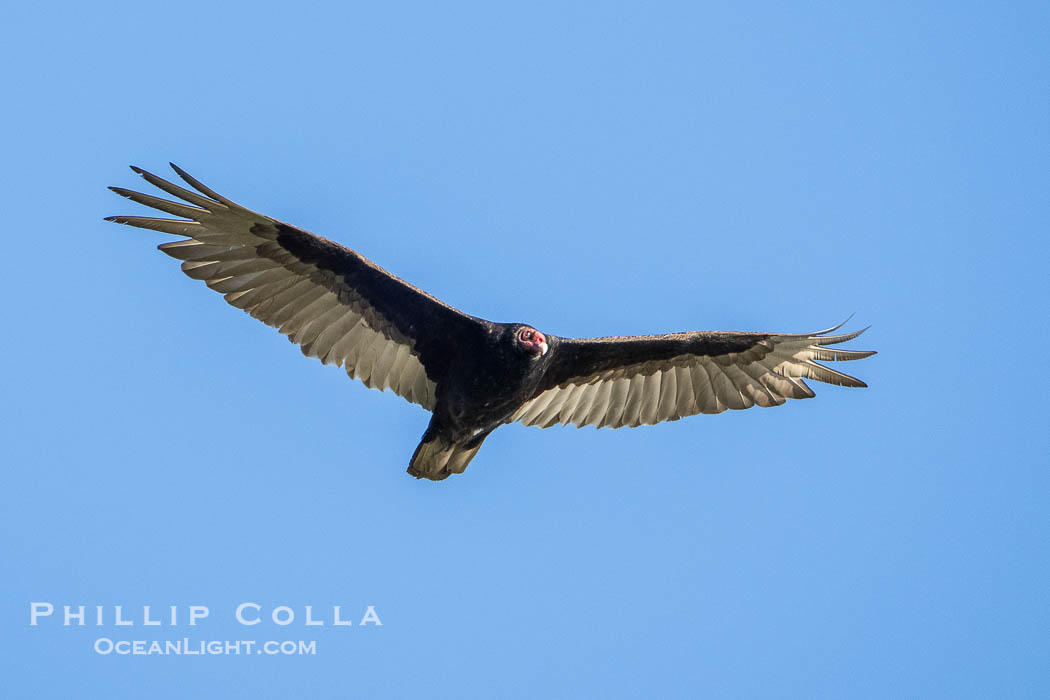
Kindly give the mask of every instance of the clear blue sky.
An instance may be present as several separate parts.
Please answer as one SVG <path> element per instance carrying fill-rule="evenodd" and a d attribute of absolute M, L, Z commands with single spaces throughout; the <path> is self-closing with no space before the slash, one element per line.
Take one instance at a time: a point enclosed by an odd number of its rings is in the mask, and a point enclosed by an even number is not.
<path fill-rule="evenodd" d="M 182 3 L 20 4 L 7 9 L 0 58 L 3 92 L 6 339 L 4 346 L 0 676 L 8 697 L 945 697 L 1050 696 L 1050 427 L 1045 392 L 1050 214 L 1050 10 L 1046 3 L 581 4 Z M 105 223 L 102 216 L 136 211 L 104 186 L 140 186 L 128 163 L 162 172 L 171 159 L 234 200 L 342 242 L 466 312 L 573 337 L 709 329 L 809 332 L 845 319 L 873 328 L 853 346 L 880 354 L 850 367 L 872 387 L 853 391 L 817 384 L 817 399 L 634 430 L 501 428 L 463 475 L 434 485 L 403 473 L 429 415 L 304 357 L 281 336 L 232 308 L 154 249 L 164 236 Z M 114 606 L 208 605 L 212 615 L 201 628 L 28 625 L 29 601 Z M 102 656 L 91 650 L 95 639 L 169 639 L 315 639 L 316 656 Z M 231 612 L 242 601 L 330 611 L 337 603 L 356 618 L 374 604 L 383 627 L 238 626 Z"/>

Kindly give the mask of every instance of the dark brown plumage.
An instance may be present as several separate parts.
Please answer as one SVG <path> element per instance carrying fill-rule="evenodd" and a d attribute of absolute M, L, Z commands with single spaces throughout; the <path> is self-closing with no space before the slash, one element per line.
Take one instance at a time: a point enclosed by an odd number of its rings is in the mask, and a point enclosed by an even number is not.
<path fill-rule="evenodd" d="M 227 302 L 286 334 L 306 355 L 341 367 L 370 387 L 390 390 L 434 413 L 409 466 L 411 475 L 437 480 L 464 470 L 492 430 L 509 421 L 546 427 L 560 423 L 613 428 L 655 423 L 695 414 L 782 404 L 787 399 L 814 396 L 804 378 L 851 387 L 865 387 L 863 382 L 817 362 L 861 359 L 875 353 L 828 347 L 854 338 L 864 331 L 830 336 L 838 327 L 811 334 L 696 332 L 653 336 L 570 339 L 543 333 L 525 324 L 495 323 L 465 314 L 396 277 L 349 248 L 249 210 L 217 194 L 172 164 L 179 176 L 197 191 L 190 191 L 138 168 L 132 169 L 157 188 L 187 203 L 175 202 L 121 188 L 110 188 L 124 197 L 182 219 L 114 215 L 107 220 L 185 237 L 159 246 L 163 252 L 182 261 L 182 271 L 224 295 Z"/>

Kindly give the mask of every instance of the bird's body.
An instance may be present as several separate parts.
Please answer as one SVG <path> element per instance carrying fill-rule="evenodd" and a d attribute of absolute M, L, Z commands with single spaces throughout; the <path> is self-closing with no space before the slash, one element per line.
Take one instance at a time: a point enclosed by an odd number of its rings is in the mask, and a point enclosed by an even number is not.
<path fill-rule="evenodd" d="M 418 476 L 427 476 L 446 453 L 455 468 L 454 454 L 469 455 L 463 469 L 491 431 L 508 421 L 515 411 L 536 392 L 547 366 L 549 351 L 533 354 L 519 352 L 515 339 L 520 330 L 537 332 L 524 324 L 502 324 L 477 319 L 482 332 L 471 338 L 457 351 L 446 380 L 438 384 L 437 401 L 430 424 L 410 464 L 409 472 Z"/>
<path fill-rule="evenodd" d="M 215 193 L 173 165 L 174 170 L 197 191 L 190 191 L 134 167 L 149 182 L 190 205 L 113 187 L 118 194 L 183 219 L 118 216 L 108 220 L 186 237 L 158 247 L 183 262 L 183 272 L 225 295 L 226 301 L 285 333 L 305 354 L 341 367 L 370 387 L 388 389 L 432 412 L 431 421 L 409 464 L 410 474 L 435 480 L 463 471 L 490 432 L 509 421 L 546 427 L 560 423 L 601 427 L 638 426 L 700 413 L 782 404 L 786 398 L 813 397 L 803 378 L 848 386 L 865 386 L 862 382 L 816 361 L 856 360 L 874 353 L 826 347 L 855 338 L 861 331 L 832 337 L 835 328 L 812 334 L 696 332 L 652 336 L 581 339 L 561 338 L 520 323 L 495 323 L 465 314 L 403 281 L 348 248 L 249 210 Z"/>

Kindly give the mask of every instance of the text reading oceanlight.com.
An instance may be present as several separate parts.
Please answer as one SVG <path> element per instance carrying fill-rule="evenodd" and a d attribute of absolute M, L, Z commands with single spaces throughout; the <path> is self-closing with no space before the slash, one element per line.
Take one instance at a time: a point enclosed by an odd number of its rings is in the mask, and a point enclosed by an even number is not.
<path fill-rule="evenodd" d="M 30 626 L 93 627 L 114 627 L 118 628 L 199 627 L 211 617 L 210 606 L 200 605 L 143 606 L 134 608 L 118 605 L 55 605 L 47 601 L 29 603 Z M 315 655 L 317 650 L 316 640 L 199 639 L 186 636 L 173 639 L 134 639 L 114 638 L 114 636 L 99 636 L 93 643 L 93 651 L 100 655 L 178 655 L 183 656 L 224 655 Z M 354 616 L 340 604 L 317 609 L 309 605 L 296 608 L 284 604 L 268 609 L 255 602 L 243 602 L 232 609 L 232 617 L 240 626 L 251 627 L 264 623 L 286 628 L 294 624 L 315 630 L 321 628 L 381 627 L 383 623 L 373 605 L 362 606 Z"/>
<path fill-rule="evenodd" d="M 316 640 L 268 640 L 260 643 L 255 640 L 193 640 L 186 638 L 175 640 L 113 640 L 107 637 L 101 637 L 95 640 L 94 652 L 101 655 L 115 654 L 120 655 L 181 655 L 186 656 L 209 655 L 250 655 L 254 654 L 279 655 L 316 655 Z"/>

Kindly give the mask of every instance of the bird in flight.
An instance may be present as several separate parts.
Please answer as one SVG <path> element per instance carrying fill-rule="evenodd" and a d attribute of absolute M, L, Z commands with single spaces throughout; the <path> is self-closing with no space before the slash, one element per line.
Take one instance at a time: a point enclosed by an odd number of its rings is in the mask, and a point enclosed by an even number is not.
<path fill-rule="evenodd" d="M 182 262 L 182 272 L 224 295 L 225 301 L 285 334 L 305 355 L 342 368 L 370 388 L 391 391 L 433 413 L 407 470 L 415 477 L 439 480 L 464 471 L 492 430 L 511 421 L 544 428 L 559 424 L 616 428 L 653 424 L 702 413 L 779 405 L 788 400 L 814 397 L 804 378 L 849 387 L 866 387 L 862 381 L 819 363 L 863 359 L 875 353 L 831 347 L 858 337 L 863 331 L 832 335 L 840 326 L 808 334 L 697 331 L 659 335 L 576 339 L 559 337 L 522 323 L 496 323 L 463 313 L 393 275 L 350 248 L 237 205 L 172 164 L 171 167 L 195 192 L 133 166 L 133 171 L 180 202 L 116 187 L 109 189 L 129 199 L 180 219 L 114 215 L 106 220 L 179 236 L 180 240 L 161 244 L 158 249 Z"/>

